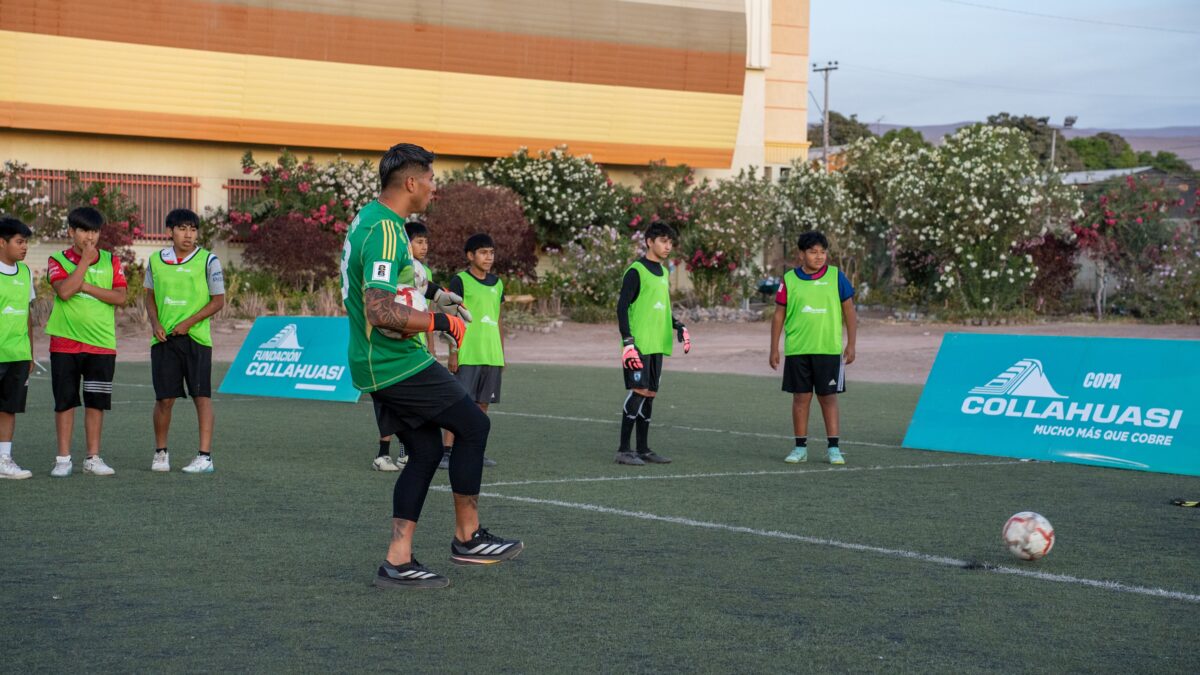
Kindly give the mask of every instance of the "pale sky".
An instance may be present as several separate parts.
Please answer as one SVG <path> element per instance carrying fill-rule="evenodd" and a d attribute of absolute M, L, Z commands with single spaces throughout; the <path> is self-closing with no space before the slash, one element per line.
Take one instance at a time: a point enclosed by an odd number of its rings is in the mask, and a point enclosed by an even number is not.
<path fill-rule="evenodd" d="M 830 108 L 869 123 L 923 125 L 978 120 L 1000 111 L 1050 117 L 1059 124 L 1066 115 L 1079 116 L 1078 127 L 1137 128 L 1200 125 L 1200 0 L 811 0 L 810 62 L 839 61 L 839 69 L 830 75 Z M 823 100 L 823 79 L 812 72 L 808 88 L 818 103 Z M 818 121 L 817 105 L 809 98 L 809 122 Z"/>

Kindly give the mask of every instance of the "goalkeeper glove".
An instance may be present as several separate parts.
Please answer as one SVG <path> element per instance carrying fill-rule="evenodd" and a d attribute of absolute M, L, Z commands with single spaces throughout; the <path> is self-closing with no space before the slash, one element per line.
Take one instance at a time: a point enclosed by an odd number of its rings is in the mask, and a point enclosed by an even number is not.
<path fill-rule="evenodd" d="M 680 326 L 677 330 L 677 339 L 683 346 L 683 354 L 689 354 L 691 347 L 690 334 L 685 326 Z"/>
<path fill-rule="evenodd" d="M 452 292 L 430 284 L 425 295 L 431 304 L 431 311 L 460 317 L 465 322 L 469 323 L 472 319 L 470 312 L 463 305 L 463 298 Z"/>
<path fill-rule="evenodd" d="M 466 326 L 465 322 L 457 316 L 446 314 L 437 313 L 432 315 L 433 320 L 432 325 L 433 330 L 440 331 L 450 336 L 453 340 L 456 347 L 461 347 L 464 336 L 465 336 Z"/>
<path fill-rule="evenodd" d="M 641 356 L 634 344 L 632 338 L 625 338 L 624 345 L 621 359 L 623 368 L 630 370 L 641 370 L 643 367 Z"/>

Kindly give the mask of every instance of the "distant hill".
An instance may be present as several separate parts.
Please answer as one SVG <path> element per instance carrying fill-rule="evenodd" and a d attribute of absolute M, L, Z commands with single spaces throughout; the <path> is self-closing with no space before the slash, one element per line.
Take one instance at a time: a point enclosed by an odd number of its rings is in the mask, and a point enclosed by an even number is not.
<path fill-rule="evenodd" d="M 1153 152 L 1166 151 L 1175 153 L 1188 162 L 1196 169 L 1200 170 L 1200 126 L 1176 126 L 1170 127 L 1135 129 L 1105 128 L 1081 128 L 1066 130 L 1065 135 L 1069 138 L 1094 135 L 1105 131 L 1122 135 L 1136 152 L 1146 151 Z M 964 126 L 968 126 L 974 122 L 966 121 L 946 124 L 917 126 L 911 127 L 923 134 L 927 141 L 937 144 L 945 136 Z M 907 125 L 880 124 L 871 126 L 878 128 L 881 134 L 893 129 L 902 128 Z"/>

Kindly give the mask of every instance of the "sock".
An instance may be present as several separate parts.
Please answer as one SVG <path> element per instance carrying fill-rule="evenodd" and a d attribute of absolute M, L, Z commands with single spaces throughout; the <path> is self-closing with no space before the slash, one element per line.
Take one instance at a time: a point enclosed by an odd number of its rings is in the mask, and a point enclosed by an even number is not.
<path fill-rule="evenodd" d="M 452 446 L 444 446 L 444 454 L 447 455 L 451 454 L 452 450 Z"/>
<path fill-rule="evenodd" d="M 155 449 L 155 453 L 164 452 L 164 453 L 168 451 L 167 447 L 163 447 L 161 448 L 157 448 Z"/>
<path fill-rule="evenodd" d="M 648 445 L 648 433 L 650 424 L 649 420 L 638 418 L 636 424 L 637 452 L 644 454 L 650 452 Z"/>
<path fill-rule="evenodd" d="M 12 443 L 11 441 L 7 442 L 0 442 L 0 458 L 11 458 Z"/>
<path fill-rule="evenodd" d="M 630 440 L 635 424 L 635 419 L 623 414 L 622 413 L 621 424 L 619 452 L 630 452 Z"/>
<path fill-rule="evenodd" d="M 207 451 L 199 451 L 198 456 L 205 457 L 210 457 L 211 453 L 211 451 L 205 452 Z"/>
<path fill-rule="evenodd" d="M 828 447 L 833 448 L 839 448 L 839 436 L 828 436 Z"/>
<path fill-rule="evenodd" d="M 807 444 L 807 436 L 795 436 L 795 447 L 800 448 L 806 448 Z"/>
<path fill-rule="evenodd" d="M 380 457 L 388 456 L 390 453 L 390 445 L 391 441 L 390 436 L 388 439 L 379 441 L 379 451 L 377 456 Z"/>

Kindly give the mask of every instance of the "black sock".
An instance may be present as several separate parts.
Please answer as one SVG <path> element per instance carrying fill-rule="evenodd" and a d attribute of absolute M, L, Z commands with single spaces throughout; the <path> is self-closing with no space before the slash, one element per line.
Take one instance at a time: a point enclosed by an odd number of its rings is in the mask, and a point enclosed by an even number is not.
<path fill-rule="evenodd" d="M 634 427 L 635 419 L 623 414 L 621 420 L 620 441 L 619 452 L 630 452 L 630 441 Z"/>
<path fill-rule="evenodd" d="M 211 455 L 211 451 L 205 452 L 206 451 L 202 451 L 198 452 L 199 456 L 208 457 Z"/>
<path fill-rule="evenodd" d="M 648 433 L 650 424 L 649 420 L 639 418 L 636 422 L 637 451 L 642 454 L 650 452 L 648 445 Z"/>
<path fill-rule="evenodd" d="M 443 446 L 445 455 L 449 455 L 450 454 L 452 450 L 452 446 Z"/>
<path fill-rule="evenodd" d="M 389 456 L 390 452 L 390 445 L 391 441 L 390 436 L 388 439 L 379 441 L 379 451 L 377 456 L 380 457 Z"/>
<path fill-rule="evenodd" d="M 807 444 L 807 436 L 795 436 L 795 447 L 805 448 Z"/>
<path fill-rule="evenodd" d="M 161 452 L 165 452 L 164 453 L 168 451 L 166 447 L 161 447 L 163 448 L 157 448 L 155 449 L 155 453 Z"/>
<path fill-rule="evenodd" d="M 828 436 L 828 447 L 839 447 L 839 436 Z"/>

